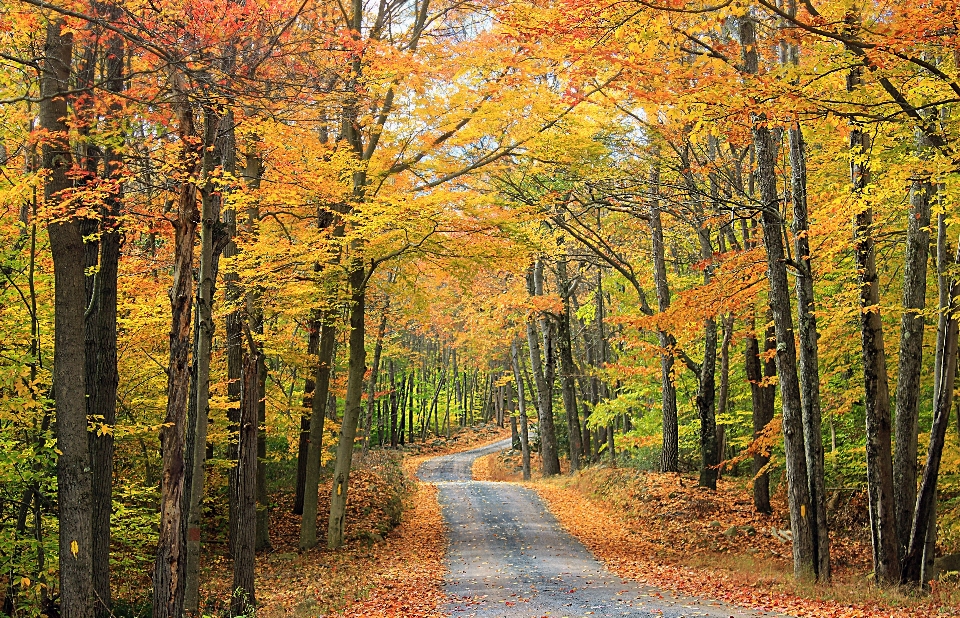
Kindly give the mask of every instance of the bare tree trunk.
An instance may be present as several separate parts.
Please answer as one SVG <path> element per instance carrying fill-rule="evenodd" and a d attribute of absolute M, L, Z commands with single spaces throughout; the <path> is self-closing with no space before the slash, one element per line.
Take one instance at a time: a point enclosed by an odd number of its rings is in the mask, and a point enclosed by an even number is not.
<path fill-rule="evenodd" d="M 699 385 L 696 397 L 696 402 L 700 420 L 701 463 L 699 482 L 701 486 L 716 490 L 719 460 L 716 418 L 716 363 L 718 339 L 717 334 L 717 323 L 715 318 L 704 319 L 704 357 L 700 366 Z M 701 247 L 701 258 L 707 261 L 708 265 L 704 270 L 704 285 L 709 284 L 713 270 L 712 262 L 713 252 L 708 228 L 700 227 L 697 231 Z"/>
<path fill-rule="evenodd" d="M 155 618 L 180 618 L 184 610 L 185 547 L 183 513 L 185 470 L 185 429 L 190 383 L 191 317 L 194 296 L 193 283 L 193 249 L 199 215 L 196 196 L 196 185 L 185 181 L 178 189 L 177 219 L 173 221 L 175 236 L 173 282 L 170 291 L 172 318 L 170 335 L 166 418 L 161 433 L 162 463 L 160 529 L 153 581 L 153 609 Z M 184 142 L 182 160 L 194 177 L 197 172 L 195 162 L 200 157 L 187 142 L 194 137 L 193 111 L 182 89 L 178 87 L 176 110 L 181 138 Z"/>
<path fill-rule="evenodd" d="M 557 337 L 562 378 L 563 398 L 566 417 L 570 459 L 570 469 L 572 474 L 581 468 L 582 443 L 581 430 L 578 411 L 575 376 L 575 367 L 572 354 L 571 329 L 571 318 L 570 295 L 574 292 L 570 288 L 567 276 L 567 262 L 565 254 L 557 262 L 557 286 L 563 302 L 563 312 L 557 319 Z"/>
<path fill-rule="evenodd" d="M 302 406 L 304 410 L 301 414 L 300 431 L 298 443 L 297 474 L 293 514 L 302 515 L 306 480 L 307 461 L 310 441 L 310 429 L 312 418 L 313 403 L 315 399 L 316 381 L 316 370 L 312 373 L 309 373 L 304 382 L 304 393 Z M 315 312 L 309 323 L 307 354 L 309 358 L 318 355 L 321 323 L 319 312 Z"/>
<path fill-rule="evenodd" d="M 366 413 L 364 425 L 364 432 L 362 456 L 364 456 L 369 448 L 374 403 L 376 396 L 376 389 L 380 366 L 380 362 L 383 346 L 383 339 L 385 332 L 387 323 L 389 307 L 389 297 L 385 304 L 378 329 L 370 378 L 368 383 Z"/>
<path fill-rule="evenodd" d="M 364 344 L 365 328 L 365 270 L 362 264 L 357 263 L 352 265 L 348 281 L 351 293 L 349 346 L 349 363 L 347 393 L 336 459 L 332 489 L 327 541 L 328 548 L 335 549 L 343 544 L 344 537 L 345 515 L 348 485 L 357 427 L 361 411 L 360 407 L 366 356 Z"/>
<path fill-rule="evenodd" d="M 522 466 L 523 480 L 530 480 L 531 476 L 530 463 L 530 453 L 527 417 L 523 382 L 519 358 L 519 344 L 517 340 L 514 340 L 511 347 L 511 357 L 512 365 L 518 398 L 518 405 L 520 417 L 520 436 L 522 460 Z"/>
<path fill-rule="evenodd" d="M 895 446 L 893 458 L 893 485 L 900 555 L 905 556 L 908 549 L 912 527 L 914 507 L 916 503 L 918 435 L 918 413 L 921 382 L 924 324 L 922 312 L 926 305 L 927 262 L 930 240 L 931 204 L 935 189 L 929 178 L 912 180 L 908 218 L 903 293 L 903 307 L 899 351 L 899 367 L 895 399 Z"/>
<path fill-rule="evenodd" d="M 797 357 L 783 237 L 783 221 L 779 209 L 779 196 L 776 181 L 776 158 L 774 142 L 765 116 L 753 117 L 752 133 L 757 164 L 757 175 L 762 203 L 763 237 L 767 257 L 769 290 L 768 298 L 775 325 L 777 344 L 776 360 L 782 404 L 784 446 L 788 487 L 787 491 L 793 541 L 794 575 L 800 579 L 815 579 L 817 575 L 817 564 L 814 547 L 813 524 L 809 516 L 810 502 Z M 741 43 L 746 73 L 755 74 L 759 72 L 755 22 L 751 17 L 745 17 L 739 21 Z"/>
<path fill-rule="evenodd" d="M 672 351 L 675 343 L 671 335 L 664 331 L 657 331 L 661 350 L 661 398 L 663 438 L 660 467 L 661 472 L 679 472 L 679 434 L 676 390 L 672 377 L 674 358 Z M 650 187 L 654 198 L 650 211 L 650 223 L 655 287 L 658 304 L 658 311 L 663 312 L 669 308 L 671 300 L 666 271 L 664 241 L 659 200 L 659 168 L 655 163 L 650 170 Z"/>
<path fill-rule="evenodd" d="M 260 394 L 258 353 L 253 351 L 244 355 L 238 457 L 233 473 L 236 478 L 233 484 L 237 492 L 237 516 L 232 523 L 231 535 L 233 562 L 233 580 L 231 602 L 231 616 L 249 615 L 256 606 L 255 593 L 255 561 L 257 502 L 258 414 Z"/>
<path fill-rule="evenodd" d="M 542 357 L 535 327 L 531 320 L 527 325 L 527 334 L 531 363 L 537 394 L 539 418 L 539 434 L 541 446 L 541 463 L 544 476 L 560 474 L 560 468 L 552 405 L 553 381 L 555 369 L 555 357 L 553 353 L 553 341 L 552 326 L 547 318 L 542 316 L 538 320 L 539 329 L 543 340 L 544 348 Z M 528 276 L 528 290 L 531 296 L 539 296 L 543 294 L 543 262 L 538 259 Z"/>
<path fill-rule="evenodd" d="M 752 404 L 753 434 L 754 439 L 758 438 L 763 430 L 774 419 L 775 395 L 775 388 L 772 384 L 764 385 L 763 380 L 776 375 L 775 361 L 769 358 L 765 361 L 761 361 L 759 346 L 756 336 L 755 318 L 751 317 L 747 325 L 749 329 L 745 349 L 745 373 L 750 384 Z M 752 472 L 754 476 L 753 485 L 753 497 L 756 510 L 761 513 L 768 514 L 772 513 L 769 489 L 769 473 L 760 471 L 769 463 L 769 454 L 759 452 L 754 455 Z M 771 323 L 764 331 L 764 349 L 768 352 L 776 348 L 776 336 L 774 328 Z"/>
<path fill-rule="evenodd" d="M 325 404 L 329 391 L 330 378 L 336 331 L 330 321 L 332 317 L 328 312 L 322 319 L 320 327 L 318 358 L 316 369 L 315 391 L 312 403 L 308 449 L 306 460 L 303 513 L 301 519 L 299 547 L 303 550 L 309 549 L 317 545 L 317 516 L 319 485 L 319 474 L 321 462 Z"/>
<path fill-rule="evenodd" d="M 60 452 L 57 463 L 61 615 L 72 618 L 91 618 L 94 614 L 92 567 L 92 488 L 85 394 L 84 283 L 84 249 L 79 220 L 68 211 L 61 220 L 47 224 L 54 264 L 55 306 L 54 375 L 57 424 L 57 448 Z M 72 160 L 68 138 L 66 93 L 69 89 L 73 43 L 72 33 L 63 33 L 63 19 L 56 19 L 47 25 L 41 85 L 40 127 L 51 134 L 42 145 L 43 168 L 47 173 L 44 184 L 44 200 L 48 206 L 55 207 L 62 199 L 61 193 L 73 186 L 69 176 Z"/>
<path fill-rule="evenodd" d="M 960 281 L 954 277 L 948 284 L 945 332 L 944 348 L 939 360 L 939 372 L 940 380 L 935 394 L 934 415 L 926 461 L 916 504 L 908 550 L 903 562 L 902 577 L 904 582 L 919 583 L 928 539 L 928 527 L 935 524 L 934 514 L 938 477 L 947 429 L 950 423 L 957 366 L 958 338 L 957 302 L 960 295 Z M 955 264 L 960 264 L 960 244 L 958 248 Z"/>

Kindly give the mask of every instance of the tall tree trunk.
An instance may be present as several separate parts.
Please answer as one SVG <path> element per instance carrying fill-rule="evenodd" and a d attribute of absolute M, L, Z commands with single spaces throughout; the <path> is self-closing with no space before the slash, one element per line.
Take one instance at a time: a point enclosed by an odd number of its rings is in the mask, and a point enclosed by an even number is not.
<path fill-rule="evenodd" d="M 746 338 L 745 353 L 745 373 L 750 384 L 752 405 L 753 435 L 755 440 L 774 418 L 775 396 L 775 387 L 771 384 L 764 384 L 764 378 L 770 378 L 776 375 L 775 360 L 769 357 L 764 362 L 761 358 L 756 332 L 755 318 L 751 317 L 747 325 L 749 330 Z M 759 452 L 754 455 L 752 471 L 754 476 L 753 485 L 753 497 L 756 510 L 761 513 L 768 514 L 772 513 L 769 489 L 769 472 L 761 472 L 769 462 L 769 452 Z M 764 349 L 767 353 L 776 348 L 776 335 L 772 322 L 764 330 Z"/>
<path fill-rule="evenodd" d="M 258 465 L 258 413 L 260 397 L 259 357 L 251 340 L 251 351 L 243 356 L 241 407 L 238 456 L 233 473 L 235 477 L 234 486 L 237 492 L 237 516 L 232 523 L 233 580 L 231 602 L 231 616 L 249 615 L 256 605 L 255 594 L 255 567 Z"/>
<path fill-rule="evenodd" d="M 170 334 L 166 417 L 161 432 L 162 464 L 160 529 L 153 581 L 153 604 L 154 618 L 179 618 L 183 615 L 185 558 L 183 512 L 185 465 L 185 423 L 190 389 L 191 313 L 193 301 L 193 250 L 199 216 L 195 185 L 188 181 L 178 187 L 177 217 L 173 222 L 175 234 L 173 280 L 170 292 L 172 315 Z M 194 137 L 193 111 L 181 85 L 177 85 L 176 110 L 183 147 L 182 162 L 190 176 L 196 177 L 199 155 L 188 142 Z"/>
<path fill-rule="evenodd" d="M 526 406 L 524 392 L 524 388 L 519 359 L 519 341 L 513 340 L 511 348 L 511 361 L 518 398 L 518 404 L 520 419 L 520 438 L 522 461 L 522 470 L 523 480 L 530 480 L 531 476 L 530 463 L 530 451 L 528 429 L 528 421 L 526 411 Z"/>
<path fill-rule="evenodd" d="M 787 276 L 783 234 L 783 220 L 780 214 L 776 177 L 776 148 L 765 116 L 759 115 L 753 118 L 752 134 L 757 164 L 757 175 L 762 203 L 763 238 L 766 250 L 769 291 L 768 298 L 774 321 L 777 341 L 776 363 L 780 387 L 782 409 L 784 444 L 793 548 L 794 573 L 798 579 L 813 579 L 817 577 L 817 562 L 814 549 L 813 526 L 810 514 L 810 500 L 800 390 L 789 285 Z M 740 22 L 740 38 L 746 72 L 752 74 L 759 73 L 757 45 L 754 19 L 745 16 Z"/>
<path fill-rule="evenodd" d="M 795 289 L 797 300 L 800 389 L 810 498 L 813 512 L 811 520 L 813 525 L 815 559 L 817 563 L 817 576 L 819 581 L 828 581 L 830 577 L 829 541 L 826 506 L 818 352 L 818 333 L 816 320 L 812 262 L 808 236 L 809 231 L 807 199 L 806 147 L 800 125 L 795 122 L 788 131 L 790 151 L 794 246 L 799 273 L 796 279 Z"/>
<path fill-rule="evenodd" d="M 203 162 L 202 167 L 200 253 L 198 288 L 196 296 L 196 333 L 194 367 L 195 400 L 190 408 L 194 417 L 188 419 L 185 459 L 185 512 L 186 528 L 185 611 L 195 614 L 199 609 L 199 576 L 201 525 L 201 504 L 204 491 L 210 388 L 210 365 L 215 325 L 213 315 L 214 292 L 219 259 L 222 246 L 217 243 L 219 219 L 218 188 L 213 187 L 214 155 L 213 147 L 220 119 L 211 109 L 205 108 L 204 113 L 205 130 Z"/>
<path fill-rule="evenodd" d="M 315 391 L 312 403 L 308 449 L 306 460 L 303 513 L 301 519 L 300 539 L 299 544 L 301 550 L 309 549 L 317 545 L 317 516 L 319 485 L 319 474 L 321 462 L 325 405 L 328 395 L 336 331 L 330 322 L 332 317 L 328 312 L 322 319 L 320 327 L 318 357 L 316 368 Z"/>
<path fill-rule="evenodd" d="M 938 477 L 947 429 L 950 423 L 957 366 L 958 340 L 958 322 L 956 314 L 960 289 L 960 280 L 953 276 L 947 286 L 947 307 L 943 314 L 945 319 L 943 349 L 939 359 L 939 385 L 935 393 L 934 416 L 924 470 L 917 499 L 907 554 L 903 562 L 902 577 L 904 582 L 919 584 L 928 540 L 928 527 L 935 524 L 934 514 Z M 960 242 L 958 248 L 955 264 L 960 264 Z"/>
<path fill-rule="evenodd" d="M 662 430 L 663 436 L 660 466 L 661 472 L 679 472 L 679 434 L 676 390 L 672 377 L 674 358 L 672 351 L 675 343 L 671 335 L 664 331 L 658 331 L 658 337 L 661 350 L 660 356 L 661 368 L 661 390 Z M 650 168 L 650 184 L 653 200 L 650 210 L 650 223 L 652 246 L 654 284 L 658 303 L 658 311 L 663 312 L 669 308 L 671 302 L 665 263 L 665 249 L 659 198 L 660 174 L 659 166 L 655 163 Z"/>
<path fill-rule="evenodd" d="M 309 373 L 304 382 L 304 394 L 302 402 L 303 412 L 301 413 L 300 432 L 298 443 L 297 476 L 293 513 L 299 515 L 303 514 L 304 497 L 312 415 L 314 407 L 316 384 L 316 369 L 311 373 Z M 309 323 L 307 354 L 310 358 L 317 356 L 319 352 L 319 346 L 321 323 L 319 312 L 315 312 Z"/>
<path fill-rule="evenodd" d="M 913 514 L 916 503 L 919 400 L 920 396 L 924 327 L 923 309 L 926 305 L 927 264 L 930 240 L 931 204 L 935 189 L 929 178 L 916 178 L 911 182 L 905 259 L 904 263 L 903 308 L 899 349 L 899 367 L 895 398 L 895 446 L 893 458 L 893 484 L 900 555 L 905 556 L 908 549 L 912 528 Z M 920 150 L 926 147 L 921 136 Z"/>
<path fill-rule="evenodd" d="M 363 450 L 362 454 L 365 455 L 369 447 L 373 411 L 376 395 L 376 389 L 379 373 L 381 356 L 383 347 L 383 339 L 386 329 L 389 307 L 389 298 L 387 298 L 383 311 L 377 333 L 377 337 L 374 352 L 373 364 L 368 385 L 366 412 L 364 427 Z"/>
<path fill-rule="evenodd" d="M 855 240 L 855 257 L 860 295 L 860 324 L 864 377 L 864 397 L 866 424 L 866 444 L 868 489 L 875 575 L 877 583 L 894 584 L 900 580 L 899 546 L 894 509 L 890 398 L 881 317 L 879 311 L 879 285 L 875 257 L 872 208 L 868 207 L 855 216 L 854 226 Z M 869 151 L 869 138 L 858 126 L 851 133 L 851 177 L 854 191 L 859 192 L 869 184 L 869 168 L 859 160 Z M 851 76 L 851 82 L 859 81 L 854 71 Z"/>
<path fill-rule="evenodd" d="M 576 371 L 572 353 L 570 295 L 574 293 L 569 284 L 567 273 L 567 260 L 564 254 L 557 262 L 557 286 L 562 299 L 563 313 L 557 317 L 557 338 L 562 378 L 563 400 L 566 415 L 571 474 L 581 469 L 582 440 L 578 409 L 575 375 Z"/>
<path fill-rule="evenodd" d="M 527 334 L 531 363 L 537 394 L 539 418 L 539 435 L 541 446 L 541 458 L 542 472 L 544 476 L 560 474 L 557 440 L 554 425 L 552 401 L 555 366 L 555 356 L 553 352 L 553 335 L 551 322 L 544 316 L 539 316 L 538 325 L 544 348 L 542 357 L 535 327 L 531 320 L 527 325 Z M 543 295 L 543 263 L 539 258 L 528 275 L 528 291 L 532 297 Z"/>
<path fill-rule="evenodd" d="M 92 477 L 92 581 L 96 602 L 95 611 L 98 618 L 108 618 L 111 610 L 110 561 L 114 435 L 112 430 L 116 422 L 118 374 L 117 365 L 117 300 L 118 268 L 122 241 L 119 226 L 123 192 L 119 177 L 123 158 L 111 145 L 103 148 L 103 178 L 109 183 L 116 183 L 116 188 L 109 190 L 101 214 L 98 268 L 94 277 L 93 293 L 88 300 L 86 364 L 91 367 L 91 353 L 95 358 L 93 370 L 86 373 L 86 386 L 89 417 L 103 423 L 110 430 L 90 433 L 90 450 Z M 124 48 L 121 36 L 109 36 L 106 46 L 105 81 L 106 90 L 118 94 L 124 90 L 123 71 Z M 108 107 L 115 116 L 121 115 L 122 105 L 113 101 Z M 112 17 L 116 17 L 119 9 L 111 5 L 105 10 Z"/>
<path fill-rule="evenodd" d="M 61 614 L 66 617 L 89 618 L 94 615 L 92 571 L 92 488 L 85 394 L 85 349 L 84 326 L 85 301 L 84 272 L 85 255 L 79 220 L 67 210 L 61 220 L 48 224 L 48 231 L 54 263 L 55 310 L 54 372 L 58 459 L 57 463 Z M 40 127 L 50 134 L 42 145 L 43 168 L 47 171 L 44 187 L 44 200 L 50 208 L 63 200 L 62 193 L 73 186 L 69 176 L 72 160 L 68 138 L 66 93 L 69 89 L 73 42 L 72 33 L 63 33 L 63 19 L 56 19 L 47 25 L 41 85 Z"/>
<path fill-rule="evenodd" d="M 335 549 L 343 544 L 344 537 L 345 515 L 348 485 L 357 427 L 361 411 L 361 397 L 365 367 L 366 354 L 364 345 L 365 325 L 365 269 L 361 263 L 353 263 L 348 280 L 349 288 L 351 293 L 348 380 L 344 414 L 337 451 L 332 490 L 327 541 L 328 548 Z"/>
<path fill-rule="evenodd" d="M 716 423 L 716 362 L 718 342 L 716 318 L 704 319 L 704 357 L 700 366 L 699 385 L 696 397 L 696 403 L 700 420 L 701 466 L 699 480 L 699 486 L 716 490 L 719 460 L 717 428 Z M 713 258 L 713 252 L 708 228 L 702 227 L 697 231 L 701 247 L 701 258 L 707 261 L 707 266 L 704 270 L 704 285 L 709 284 L 712 278 L 713 267 L 711 263 Z"/>

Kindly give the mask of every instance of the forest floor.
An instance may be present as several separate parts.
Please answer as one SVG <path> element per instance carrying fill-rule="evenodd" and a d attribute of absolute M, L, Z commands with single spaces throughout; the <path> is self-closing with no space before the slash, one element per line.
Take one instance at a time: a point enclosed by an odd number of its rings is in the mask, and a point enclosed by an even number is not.
<path fill-rule="evenodd" d="M 271 519 L 272 550 L 258 554 L 256 589 L 259 617 L 376 616 L 413 618 L 443 616 L 438 607 L 446 600 L 441 587 L 445 568 L 443 564 L 445 546 L 443 521 L 434 486 L 415 479 L 416 468 L 426 459 L 487 444 L 508 437 L 510 432 L 491 425 L 467 428 L 451 436 L 408 446 L 397 450 L 371 450 L 365 459 L 357 462 L 351 475 L 345 547 L 331 552 L 322 545 L 306 552 L 298 551 L 300 516 L 292 514 L 292 498 L 287 491 L 278 497 Z M 230 561 L 224 552 L 210 561 L 201 592 L 206 599 L 204 614 L 217 615 L 228 607 L 232 577 Z M 318 531 L 324 536 L 330 497 L 322 490 L 318 507 Z"/>
<path fill-rule="evenodd" d="M 960 587 L 956 584 L 938 584 L 930 595 L 919 596 L 896 590 L 878 590 L 869 579 L 871 564 L 868 532 L 863 527 L 864 504 L 859 496 L 846 496 L 844 504 L 833 504 L 831 546 L 834 581 L 829 585 L 805 585 L 793 581 L 791 549 L 781 532 L 789 527 L 783 496 L 773 496 L 774 515 L 766 516 L 755 513 L 748 487 L 739 479 L 721 479 L 716 493 L 696 487 L 697 477 L 687 474 L 653 474 L 630 469 L 594 466 L 573 477 L 536 478 L 525 485 L 537 491 L 564 528 L 574 535 L 617 575 L 685 595 L 709 597 L 752 608 L 798 616 L 849 617 L 960 616 Z M 520 482 L 520 454 L 509 450 L 477 459 L 472 472 L 476 480 Z"/>

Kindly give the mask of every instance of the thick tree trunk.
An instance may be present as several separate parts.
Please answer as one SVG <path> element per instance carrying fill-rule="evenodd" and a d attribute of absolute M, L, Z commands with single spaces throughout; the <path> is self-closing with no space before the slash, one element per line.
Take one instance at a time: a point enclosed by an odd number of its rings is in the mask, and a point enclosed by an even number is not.
<path fill-rule="evenodd" d="M 304 382 L 304 393 L 302 404 L 304 410 L 301 414 L 300 431 L 298 443 L 297 476 L 293 513 L 297 515 L 303 515 L 304 494 L 306 482 L 306 475 L 310 437 L 310 429 L 314 405 L 316 385 L 316 370 L 312 373 L 309 373 Z M 308 337 L 307 354 L 311 358 L 318 355 L 321 324 L 319 316 L 315 314 L 310 320 Z"/>
<path fill-rule="evenodd" d="M 260 396 L 259 373 L 259 354 L 252 352 L 243 356 L 240 426 L 237 463 L 232 473 L 235 477 L 233 485 L 237 492 L 237 516 L 232 523 L 231 533 L 233 562 L 233 580 L 231 602 L 231 616 L 250 615 L 256 606 L 255 593 L 255 567 L 258 465 L 258 413 Z"/>
<path fill-rule="evenodd" d="M 522 459 L 522 468 L 523 480 L 530 480 L 531 476 L 530 463 L 530 451 L 528 429 L 528 421 L 526 411 L 526 407 L 523 382 L 519 358 L 519 342 L 514 340 L 511 347 L 511 361 L 518 398 L 518 404 L 520 419 L 520 440 Z"/>
<path fill-rule="evenodd" d="M 906 556 L 911 534 L 914 508 L 916 504 L 919 400 L 920 396 L 924 327 L 924 318 L 922 312 L 926 305 L 926 292 L 927 264 L 930 240 L 931 202 L 935 189 L 929 178 L 912 180 L 908 218 L 903 293 L 903 309 L 899 349 L 899 366 L 895 400 L 895 446 L 893 458 L 893 483 L 900 556 Z"/>
<path fill-rule="evenodd" d="M 351 294 L 349 348 L 349 364 L 346 400 L 337 452 L 332 489 L 327 541 L 328 548 L 335 549 L 343 544 L 344 537 L 345 515 L 348 485 L 357 427 L 361 411 L 361 396 L 365 371 L 365 362 L 366 354 L 364 345 L 365 325 L 365 270 L 361 263 L 353 264 L 349 277 L 349 286 Z"/>
<path fill-rule="evenodd" d="M 57 496 L 59 509 L 60 615 L 65 617 L 89 618 L 94 615 L 92 568 L 92 487 L 85 393 L 85 358 L 84 315 L 85 311 L 84 248 L 79 221 L 69 211 L 61 213 L 62 219 L 47 226 L 54 263 L 55 304 L 54 373 L 58 460 L 57 465 Z M 42 145 L 43 168 L 47 173 L 44 185 L 44 198 L 47 205 L 55 209 L 62 198 L 61 193 L 73 186 L 69 177 L 72 161 L 68 139 L 66 92 L 69 88 L 73 41 L 72 34 L 62 32 L 65 23 L 58 18 L 47 25 L 41 84 L 40 126 L 50 134 Z"/>
<path fill-rule="evenodd" d="M 661 472 L 679 472 L 679 434 L 676 390 L 672 376 L 674 357 L 672 351 L 675 344 L 671 335 L 664 331 L 658 331 L 659 344 L 661 348 L 660 360 L 661 364 L 661 392 L 662 430 L 663 435 L 660 468 Z M 651 166 L 650 185 L 654 198 L 650 211 L 650 227 L 651 231 L 654 281 L 658 305 L 658 311 L 663 312 L 669 308 L 671 302 L 666 270 L 664 241 L 659 200 L 659 167 L 655 164 Z"/>
<path fill-rule="evenodd" d="M 196 196 L 196 186 L 189 182 L 183 182 L 178 189 L 177 218 L 173 223 L 175 234 L 173 280 L 169 294 L 171 302 L 172 316 L 170 334 L 166 417 L 161 432 L 162 468 L 159 540 L 153 580 L 153 602 L 154 618 L 181 618 L 184 608 L 185 547 L 183 513 L 185 465 L 185 435 L 186 413 L 190 389 L 191 313 L 193 301 L 193 249 L 199 215 Z M 198 156 L 186 142 L 194 136 L 193 113 L 184 93 L 178 94 L 177 110 L 180 135 L 184 141 L 183 162 L 195 175 Z"/>
<path fill-rule="evenodd" d="M 794 573 L 799 580 L 816 578 L 818 565 L 815 554 L 808 475 L 804 439 L 802 410 L 791 304 L 783 237 L 783 221 L 780 215 L 776 176 L 776 156 L 774 143 L 765 116 L 753 118 L 752 134 L 757 164 L 757 176 L 762 204 L 763 238 L 767 256 L 769 292 L 768 299 L 774 320 L 777 343 L 776 361 L 782 404 L 784 444 L 793 548 Z M 740 37 L 746 71 L 752 74 L 759 73 L 755 23 L 750 17 L 740 19 Z"/>
<path fill-rule="evenodd" d="M 304 499 L 299 544 L 302 551 L 317 546 L 317 516 L 319 485 L 319 474 L 321 462 L 325 404 L 328 397 L 336 330 L 330 322 L 332 317 L 328 313 L 321 321 L 319 337 L 318 360 L 316 368 L 315 389 L 312 406 L 308 447 L 306 458 Z"/>

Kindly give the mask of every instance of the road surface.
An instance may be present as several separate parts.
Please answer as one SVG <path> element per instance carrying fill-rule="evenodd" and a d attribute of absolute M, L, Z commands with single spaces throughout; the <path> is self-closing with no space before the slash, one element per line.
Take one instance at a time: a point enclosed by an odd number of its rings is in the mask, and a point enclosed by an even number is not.
<path fill-rule="evenodd" d="M 670 593 L 620 578 L 605 569 L 581 543 L 562 529 L 535 492 L 515 484 L 472 481 L 471 469 L 474 459 L 510 447 L 509 439 L 489 446 L 462 453 L 434 458 L 423 463 L 417 475 L 424 481 L 436 483 L 448 533 L 446 592 L 450 599 L 445 610 L 453 617 L 541 617 L 562 618 L 640 616 L 677 618 L 703 616 L 720 618 L 770 615 L 732 607 L 722 603 L 675 596 Z"/>

